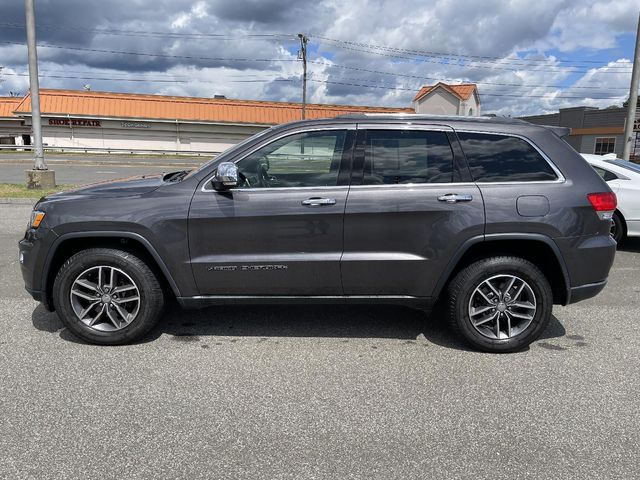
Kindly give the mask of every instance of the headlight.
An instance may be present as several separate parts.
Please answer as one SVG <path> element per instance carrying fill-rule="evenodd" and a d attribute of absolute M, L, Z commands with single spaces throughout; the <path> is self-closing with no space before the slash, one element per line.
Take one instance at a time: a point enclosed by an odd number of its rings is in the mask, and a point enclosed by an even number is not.
<path fill-rule="evenodd" d="M 32 228 L 37 229 L 41 223 L 45 216 L 45 213 L 41 211 L 35 210 L 34 210 L 31 215 L 30 224 L 29 223 L 30 228 Z"/>

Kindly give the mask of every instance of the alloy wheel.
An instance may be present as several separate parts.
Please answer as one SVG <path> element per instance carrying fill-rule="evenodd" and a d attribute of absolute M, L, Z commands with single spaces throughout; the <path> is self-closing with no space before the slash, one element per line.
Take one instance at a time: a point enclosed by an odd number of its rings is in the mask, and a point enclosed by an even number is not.
<path fill-rule="evenodd" d="M 75 314 L 80 321 L 92 329 L 109 332 L 120 330 L 128 326 L 136 317 L 140 308 L 140 292 L 138 287 L 131 277 L 121 270 L 111 266 L 102 265 L 89 268 L 77 276 L 71 287 L 70 295 L 71 305 Z"/>
<path fill-rule="evenodd" d="M 469 317 L 474 328 L 482 335 L 491 339 L 509 339 L 521 333 L 527 329 L 535 317 L 537 306 L 536 298 L 532 289 L 526 281 L 514 275 L 500 274 L 482 281 L 472 293 L 468 307 Z"/>

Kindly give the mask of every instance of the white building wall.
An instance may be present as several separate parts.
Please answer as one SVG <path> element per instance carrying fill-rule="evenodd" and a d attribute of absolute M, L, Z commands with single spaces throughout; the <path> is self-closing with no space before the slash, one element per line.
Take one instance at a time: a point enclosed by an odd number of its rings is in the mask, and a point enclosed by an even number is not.
<path fill-rule="evenodd" d="M 426 95 L 413 104 L 416 113 L 442 115 L 454 115 L 469 116 L 471 111 L 472 116 L 480 116 L 480 105 L 476 95 L 472 95 L 468 100 L 462 101 L 457 97 L 442 88 L 437 88 Z"/>
<path fill-rule="evenodd" d="M 45 146 L 126 149 L 137 150 L 152 150 L 196 152 L 221 152 L 269 126 L 211 124 L 168 121 L 93 119 L 99 121 L 99 126 L 50 125 L 49 118 L 45 117 L 43 121 L 43 142 Z"/>
<path fill-rule="evenodd" d="M 22 135 L 30 135 L 31 127 L 25 127 L 20 120 L 10 119 L 0 119 L 0 138 L 4 139 L 1 143 L 6 144 L 10 142 L 16 145 L 23 145 Z"/>
<path fill-rule="evenodd" d="M 481 116 L 481 107 L 479 103 L 476 95 L 474 94 L 467 100 L 463 102 L 463 107 L 462 111 L 464 116 Z"/>
<path fill-rule="evenodd" d="M 448 115 L 459 115 L 459 99 L 441 88 L 438 88 L 419 99 L 415 107 L 416 113 L 423 114 Z"/>

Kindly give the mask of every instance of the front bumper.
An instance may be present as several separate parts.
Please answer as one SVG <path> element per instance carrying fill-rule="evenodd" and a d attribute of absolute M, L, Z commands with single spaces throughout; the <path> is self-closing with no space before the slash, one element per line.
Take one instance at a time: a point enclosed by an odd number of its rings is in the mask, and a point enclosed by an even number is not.
<path fill-rule="evenodd" d="M 53 231 L 42 225 L 38 230 L 28 229 L 25 234 L 24 238 L 20 240 L 18 244 L 20 265 L 26 291 L 36 300 L 42 302 L 49 311 L 51 306 L 46 294 L 46 282 L 43 277 L 44 271 L 45 260 L 51 244 L 56 235 Z"/>

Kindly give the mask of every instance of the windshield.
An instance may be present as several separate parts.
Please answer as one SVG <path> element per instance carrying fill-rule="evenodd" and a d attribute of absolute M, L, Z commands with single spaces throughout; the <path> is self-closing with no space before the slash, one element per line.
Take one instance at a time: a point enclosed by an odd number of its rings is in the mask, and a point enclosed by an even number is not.
<path fill-rule="evenodd" d="M 200 171 L 208 167 L 213 163 L 219 160 L 221 155 L 226 155 L 231 154 L 236 151 L 242 149 L 245 145 L 254 140 L 265 135 L 270 132 L 271 132 L 274 127 L 270 127 L 265 129 L 260 132 L 249 137 L 237 144 L 222 152 L 212 159 L 199 167 L 199 168 L 191 173 L 195 173 Z"/>
<path fill-rule="evenodd" d="M 611 164 L 634 172 L 640 174 L 640 164 L 637 164 L 629 161 L 621 160 L 605 160 L 606 162 Z"/>

